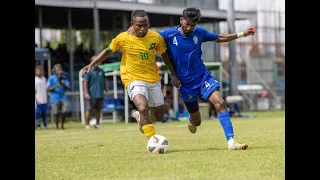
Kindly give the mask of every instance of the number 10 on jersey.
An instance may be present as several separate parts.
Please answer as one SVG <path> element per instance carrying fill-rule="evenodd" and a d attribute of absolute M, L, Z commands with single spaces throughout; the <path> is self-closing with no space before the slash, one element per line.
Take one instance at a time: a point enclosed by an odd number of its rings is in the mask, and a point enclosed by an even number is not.
<path fill-rule="evenodd" d="M 142 60 L 144 60 L 148 59 L 148 52 L 140 52 L 140 57 L 141 55 Z"/>

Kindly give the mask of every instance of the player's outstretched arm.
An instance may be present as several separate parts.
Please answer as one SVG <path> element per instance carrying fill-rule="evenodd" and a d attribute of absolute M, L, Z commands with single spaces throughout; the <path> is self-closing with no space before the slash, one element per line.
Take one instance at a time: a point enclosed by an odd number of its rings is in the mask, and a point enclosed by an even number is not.
<path fill-rule="evenodd" d="M 169 54 L 166 52 L 161 55 L 163 59 L 164 63 L 169 69 L 171 73 L 172 77 L 172 83 L 176 88 L 180 88 L 180 80 L 177 78 L 176 73 L 171 60 Z"/>
<path fill-rule="evenodd" d="M 218 43 L 224 42 L 228 42 L 232 40 L 244 37 L 251 35 L 254 35 L 255 31 L 256 33 L 256 28 L 254 27 L 250 27 L 244 31 L 239 33 L 227 34 L 218 34 L 218 38 L 214 41 Z"/>
<path fill-rule="evenodd" d="M 109 48 L 110 47 L 106 48 L 97 55 L 96 59 L 95 59 L 88 65 L 83 68 L 83 72 L 86 73 L 90 72 L 91 68 L 95 65 L 102 62 L 103 61 L 112 53 L 111 49 Z"/>

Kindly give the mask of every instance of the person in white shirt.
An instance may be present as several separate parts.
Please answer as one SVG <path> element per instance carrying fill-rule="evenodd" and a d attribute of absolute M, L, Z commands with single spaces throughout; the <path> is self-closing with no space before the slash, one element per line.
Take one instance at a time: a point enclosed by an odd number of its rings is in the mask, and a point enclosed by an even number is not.
<path fill-rule="evenodd" d="M 47 86 L 46 79 L 43 75 L 42 77 L 41 67 L 40 66 L 36 66 L 35 71 L 35 98 L 36 106 L 35 115 L 36 127 L 38 124 L 39 114 L 41 113 L 43 124 L 43 128 L 46 129 L 47 129 L 47 125 L 46 114 L 48 109 L 47 102 Z"/>

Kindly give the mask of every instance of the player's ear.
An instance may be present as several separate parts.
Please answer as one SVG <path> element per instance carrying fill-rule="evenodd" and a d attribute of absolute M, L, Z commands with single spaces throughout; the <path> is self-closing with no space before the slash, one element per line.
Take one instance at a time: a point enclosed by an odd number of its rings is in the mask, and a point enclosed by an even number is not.
<path fill-rule="evenodd" d="M 182 24 L 183 17 L 180 17 L 180 23 Z"/>
<path fill-rule="evenodd" d="M 131 22 L 129 28 L 131 31 L 132 29 L 133 27 L 134 29 L 134 24 L 135 23 Z"/>

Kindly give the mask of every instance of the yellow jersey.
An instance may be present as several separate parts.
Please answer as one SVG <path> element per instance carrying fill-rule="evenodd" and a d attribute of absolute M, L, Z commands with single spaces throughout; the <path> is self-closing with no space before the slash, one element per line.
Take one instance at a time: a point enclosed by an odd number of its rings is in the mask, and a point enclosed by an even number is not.
<path fill-rule="evenodd" d="M 156 63 L 156 55 L 162 55 L 166 50 L 166 46 L 164 41 L 161 35 L 156 32 L 149 29 L 147 33 L 144 37 L 137 37 L 127 32 L 123 32 L 113 38 L 108 48 L 113 52 L 114 52 L 122 48 L 123 51 L 120 66 L 120 75 L 122 82 L 126 88 L 131 81 L 137 80 L 150 83 L 155 83 L 161 80 L 158 71 L 158 67 Z"/>

